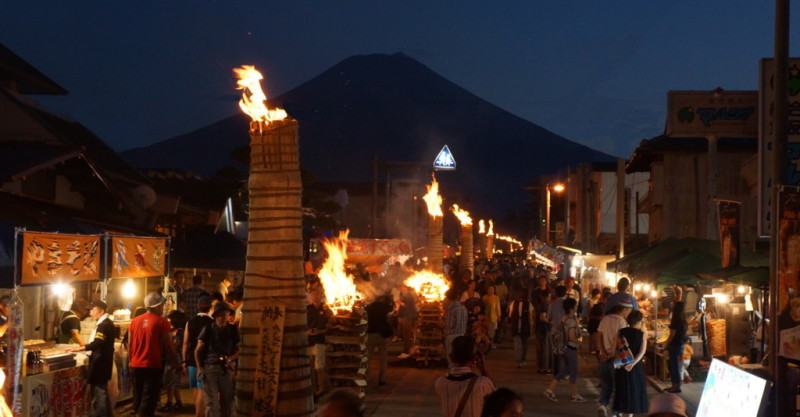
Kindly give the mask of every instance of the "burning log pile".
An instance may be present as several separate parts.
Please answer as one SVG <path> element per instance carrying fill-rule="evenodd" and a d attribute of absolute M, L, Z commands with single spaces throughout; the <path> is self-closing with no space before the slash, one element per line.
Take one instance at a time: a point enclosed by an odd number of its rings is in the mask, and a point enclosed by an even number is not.
<path fill-rule="evenodd" d="M 405 284 L 414 289 L 419 298 L 419 315 L 415 337 L 418 346 L 416 354 L 417 362 L 426 365 L 444 360 L 443 310 L 442 301 L 448 288 L 447 282 L 442 275 L 428 271 L 420 271 L 405 280 Z"/>
<path fill-rule="evenodd" d="M 358 307 L 353 307 L 351 314 L 334 316 L 329 320 L 326 341 L 327 345 L 326 358 L 326 370 L 332 388 L 350 390 L 359 397 L 363 408 L 367 383 L 366 376 L 368 361 L 366 342 L 367 334 L 367 316 L 365 311 Z"/>
<path fill-rule="evenodd" d="M 340 233 L 340 238 L 322 241 L 327 257 L 318 275 L 325 291 L 326 303 L 334 314 L 329 321 L 326 336 L 326 372 L 332 388 L 350 389 L 360 398 L 363 404 L 367 382 L 366 375 L 368 360 L 366 343 L 367 331 L 367 314 L 360 306 L 361 296 L 358 292 L 352 276 L 347 275 L 345 271 L 346 250 L 349 231 Z"/>
<path fill-rule="evenodd" d="M 427 249 L 429 266 L 430 270 L 436 273 L 443 273 L 443 212 L 441 208 L 442 198 L 438 192 L 439 184 L 433 177 L 431 186 L 426 186 L 428 191 L 423 197 L 428 209 L 429 214 L 428 239 L 428 245 Z"/>
<path fill-rule="evenodd" d="M 493 220 L 489 220 L 489 225 L 488 230 L 486 234 L 486 259 L 492 259 L 494 252 L 494 237 L 493 224 Z"/>

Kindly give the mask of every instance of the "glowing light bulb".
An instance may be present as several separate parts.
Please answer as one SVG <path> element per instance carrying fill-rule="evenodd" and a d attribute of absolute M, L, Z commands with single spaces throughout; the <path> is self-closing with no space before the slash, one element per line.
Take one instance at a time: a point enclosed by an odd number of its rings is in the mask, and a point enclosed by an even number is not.
<path fill-rule="evenodd" d="M 746 290 L 744 286 L 742 285 L 740 285 L 739 287 L 738 285 L 737 292 L 740 294 L 744 294 Z"/>
<path fill-rule="evenodd" d="M 642 289 L 642 284 L 640 283 L 636 283 L 634 286 L 634 290 L 637 292 L 641 291 Z"/>
<path fill-rule="evenodd" d="M 650 294 L 652 298 L 656 298 L 657 296 L 657 292 L 654 290 L 653 289 L 650 293 Z"/>
<path fill-rule="evenodd" d="M 132 279 L 128 279 L 123 285 L 121 290 L 122 296 L 126 299 L 131 299 L 136 296 L 136 287 Z"/>
<path fill-rule="evenodd" d="M 62 283 L 52 284 L 52 294 L 56 296 L 62 296 L 66 294 L 67 292 L 67 285 Z"/>
<path fill-rule="evenodd" d="M 646 284 L 643 286 L 643 290 L 646 292 L 649 292 L 651 288 L 652 287 L 648 284 Z"/>

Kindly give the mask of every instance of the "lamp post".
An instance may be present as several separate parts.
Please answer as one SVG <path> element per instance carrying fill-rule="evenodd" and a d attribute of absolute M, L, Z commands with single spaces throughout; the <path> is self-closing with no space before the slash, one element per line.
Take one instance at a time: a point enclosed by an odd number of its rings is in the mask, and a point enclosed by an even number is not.
<path fill-rule="evenodd" d="M 558 193 L 565 191 L 565 186 L 561 183 L 552 184 L 548 183 L 544 186 L 532 185 L 524 187 L 527 190 L 544 190 L 546 198 L 545 205 L 545 232 L 542 237 L 546 244 L 550 245 L 551 221 L 551 191 Z"/>

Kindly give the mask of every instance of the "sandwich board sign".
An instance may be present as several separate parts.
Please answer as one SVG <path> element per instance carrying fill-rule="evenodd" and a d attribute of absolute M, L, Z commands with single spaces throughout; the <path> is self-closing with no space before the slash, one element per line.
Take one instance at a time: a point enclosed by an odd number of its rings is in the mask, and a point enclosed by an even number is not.
<path fill-rule="evenodd" d="M 444 145 L 442 149 L 438 154 L 433 162 L 433 166 L 434 170 L 448 170 L 452 171 L 456 170 L 456 163 L 454 158 L 448 146 Z"/>

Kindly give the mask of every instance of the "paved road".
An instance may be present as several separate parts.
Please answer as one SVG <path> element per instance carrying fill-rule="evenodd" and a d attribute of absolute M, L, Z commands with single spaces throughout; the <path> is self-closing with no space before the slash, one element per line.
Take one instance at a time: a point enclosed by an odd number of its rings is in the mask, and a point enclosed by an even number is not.
<path fill-rule="evenodd" d="M 579 373 L 578 386 L 580 394 L 588 400 L 584 403 L 570 403 L 568 387 L 564 381 L 554 390 L 560 401 L 553 402 L 545 398 L 542 393 L 553 376 L 537 374 L 533 365 L 518 369 L 514 361 L 512 343 L 508 341 L 485 357 L 487 368 L 498 387 L 507 387 L 519 393 L 523 398 L 526 416 L 595 416 L 597 407 L 596 402 L 599 395 L 599 381 L 596 370 L 596 360 L 583 350 L 579 359 Z M 446 373 L 445 367 L 431 368 L 420 368 L 410 359 L 400 360 L 395 357 L 402 349 L 402 342 L 393 342 L 390 346 L 390 364 L 388 372 L 388 384 L 382 387 L 377 386 L 377 363 L 374 357 L 370 369 L 373 380 L 367 390 L 366 415 L 380 417 L 404 417 L 439 416 L 441 412 L 437 396 L 434 391 L 434 380 Z M 192 398 L 189 390 L 183 390 L 182 395 L 185 405 L 179 412 L 159 413 L 163 417 L 172 416 L 183 417 L 194 416 L 193 409 L 187 402 Z M 684 387 L 685 396 L 689 396 L 702 389 L 702 384 L 694 383 Z M 648 384 L 648 393 L 651 397 L 658 392 L 652 385 Z M 687 398 L 690 411 L 690 416 L 694 414 L 693 399 Z M 533 346 L 527 358 L 533 359 Z"/>

